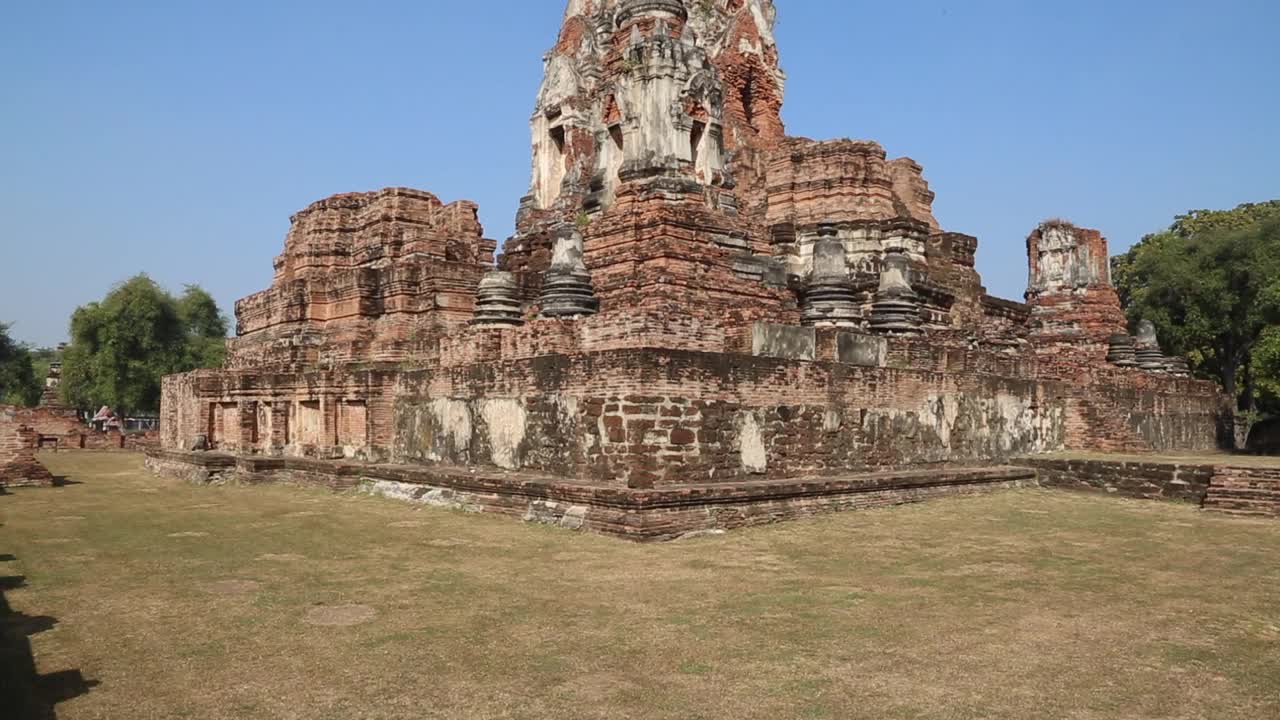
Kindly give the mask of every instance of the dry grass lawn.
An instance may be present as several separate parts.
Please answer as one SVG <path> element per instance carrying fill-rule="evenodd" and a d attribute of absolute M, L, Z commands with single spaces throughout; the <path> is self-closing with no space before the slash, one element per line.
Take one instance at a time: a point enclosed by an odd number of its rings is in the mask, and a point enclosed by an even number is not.
<path fill-rule="evenodd" d="M 1098 496 L 1031 490 L 846 514 L 682 542 L 650 546 L 366 497 L 286 487 L 197 487 L 148 476 L 135 455 L 45 454 L 50 469 L 80 484 L 1 496 L 0 576 L 25 576 L 25 586 L 5 593 L 14 610 L 58 621 L 30 639 L 40 674 L 76 669 L 97 686 L 56 706 L 59 720 L 181 718 L 399 719 L 406 718 L 750 718 L 1003 719 L 1200 718 L 1254 720 L 1280 717 L 1280 523 L 1215 517 L 1185 505 L 1130 502 Z"/>

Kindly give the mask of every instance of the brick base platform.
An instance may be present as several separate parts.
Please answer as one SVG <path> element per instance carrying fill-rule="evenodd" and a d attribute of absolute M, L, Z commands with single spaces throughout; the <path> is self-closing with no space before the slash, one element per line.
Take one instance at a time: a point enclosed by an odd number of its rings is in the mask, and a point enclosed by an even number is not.
<path fill-rule="evenodd" d="M 792 519 L 826 512 L 910 503 L 945 496 L 1012 488 L 1036 483 L 1035 470 L 1014 467 L 944 468 L 835 477 L 752 481 L 642 490 L 574 483 L 528 473 L 486 473 L 444 466 L 373 465 L 335 461 L 154 450 L 147 453 L 147 467 L 158 474 L 203 483 L 297 483 L 341 489 L 358 489 L 399 499 L 478 512 L 491 512 L 536 522 L 611 535 L 637 541 L 668 540 L 695 533 L 728 530 Z"/>
<path fill-rule="evenodd" d="M 54 478 L 46 468 L 38 462 L 0 464 L 0 488 L 31 487 L 52 487 L 55 483 Z"/>
<path fill-rule="evenodd" d="M 1062 457 L 1020 458 L 1015 463 L 1036 469 L 1041 484 L 1047 487 L 1093 490 L 1129 498 L 1175 500 L 1192 503 L 1206 510 L 1237 515 L 1280 517 L 1280 461 L 1270 463 L 1229 458 L 1191 458 L 1185 459 L 1132 456 L 1093 458 L 1066 458 Z"/>

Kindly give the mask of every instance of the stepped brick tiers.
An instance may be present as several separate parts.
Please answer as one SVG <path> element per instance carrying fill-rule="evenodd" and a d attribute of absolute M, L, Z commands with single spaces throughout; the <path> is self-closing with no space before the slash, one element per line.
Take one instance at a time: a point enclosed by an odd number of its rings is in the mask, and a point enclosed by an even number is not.
<path fill-rule="evenodd" d="M 780 114 L 785 82 L 773 33 L 775 10 L 770 0 L 570 0 L 559 38 L 548 54 L 531 124 L 533 177 L 497 264 L 471 202 L 444 203 L 426 192 L 398 189 L 330 197 L 295 215 L 270 289 L 237 304 L 238 329 L 225 367 L 165 378 L 162 407 L 162 448 L 149 454 L 155 470 L 202 480 L 287 480 L 366 486 L 388 494 L 649 539 L 763 522 L 834 508 L 884 504 L 1034 481 L 1034 472 L 1006 466 L 1009 457 L 1069 450 L 1155 451 L 1215 449 L 1226 403 L 1211 383 L 1133 367 L 1123 313 L 1108 277 L 1106 242 L 1099 233 L 1054 220 L 1036 229 L 1028 242 L 1031 282 L 1025 303 L 990 297 L 974 267 L 977 239 L 940 227 L 920 164 L 890 158 L 876 142 L 787 137 Z"/>
<path fill-rule="evenodd" d="M 28 486 L 50 486 L 54 484 L 54 479 L 50 472 L 39 462 L 35 455 L 37 435 L 34 429 L 19 422 L 17 409 L 9 406 L 0 406 L 0 488 Z"/>

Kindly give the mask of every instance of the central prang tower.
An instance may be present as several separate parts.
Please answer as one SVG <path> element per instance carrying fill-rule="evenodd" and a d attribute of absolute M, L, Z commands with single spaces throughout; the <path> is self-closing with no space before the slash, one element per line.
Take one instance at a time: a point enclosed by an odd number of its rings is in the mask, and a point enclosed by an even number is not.
<path fill-rule="evenodd" d="M 785 267 L 773 258 L 764 221 L 767 157 L 784 137 L 780 114 L 783 80 L 772 35 L 773 3 L 699 3 L 692 9 L 678 0 L 622 0 L 609 2 L 570 2 L 558 42 L 545 59 L 546 72 L 532 119 L 533 171 L 530 192 L 522 201 L 515 237 L 508 241 L 499 266 L 519 278 L 523 301 L 536 303 L 565 225 L 573 226 L 583 243 L 582 253 L 602 308 L 627 308 L 651 336 L 665 332 L 676 306 L 702 318 L 711 337 L 739 331 L 753 320 L 798 321 L 795 293 L 787 292 Z"/>
<path fill-rule="evenodd" d="M 559 39 L 545 59 L 545 75 L 531 123 L 533 146 L 533 175 L 530 192 L 522 206 L 519 231 L 527 233 L 538 220 L 559 209 L 570 220 L 583 208 L 592 213 L 611 206 L 623 181 L 660 178 L 657 182 L 684 193 L 692 181 L 705 188 L 734 189 L 735 181 L 727 171 L 726 153 L 745 166 L 755 157 L 755 174 L 743 188 L 756 191 L 755 204 L 762 204 L 764 163 L 760 158 L 784 139 L 780 112 L 784 81 L 771 31 L 775 14 L 771 0 L 729 3 L 698 2 L 691 11 L 681 0 L 598 0 L 594 2 L 570 2 Z"/>
<path fill-rule="evenodd" d="M 654 333 L 670 319 L 673 303 L 739 348 L 743 327 L 754 321 L 869 328 L 886 261 L 900 268 L 912 303 L 896 308 L 925 326 L 978 328 L 984 318 L 983 289 L 973 265 L 976 239 L 942 231 L 932 213 L 933 196 L 918 164 L 908 158 L 890 160 L 875 142 L 842 140 L 820 142 L 786 136 L 781 114 L 785 81 L 773 32 L 776 13 L 772 0 L 575 0 L 569 3 L 558 41 L 545 57 L 545 75 L 531 121 L 533 168 L 530 191 L 521 204 L 515 236 L 507 242 L 499 266 L 520 289 L 518 298 L 535 309 L 557 240 L 571 224 L 581 239 L 585 266 L 604 309 L 616 303 L 643 317 L 656 307 Z M 815 248 L 824 243 L 823 262 L 815 266 Z"/>

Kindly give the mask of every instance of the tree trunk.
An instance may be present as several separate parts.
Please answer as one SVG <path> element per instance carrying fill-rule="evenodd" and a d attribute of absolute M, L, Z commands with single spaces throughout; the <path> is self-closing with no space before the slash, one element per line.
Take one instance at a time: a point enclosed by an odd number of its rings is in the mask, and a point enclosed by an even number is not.
<path fill-rule="evenodd" d="M 1221 372 L 1221 377 L 1224 391 L 1232 400 L 1238 404 L 1238 396 L 1236 379 L 1238 367 L 1238 364 L 1228 359 L 1223 365 Z"/>
<path fill-rule="evenodd" d="M 1256 392 L 1254 375 L 1251 365 L 1251 354 L 1246 354 L 1242 364 L 1243 382 L 1242 395 L 1240 399 L 1240 409 L 1247 412 L 1253 412 L 1256 408 Z"/>

